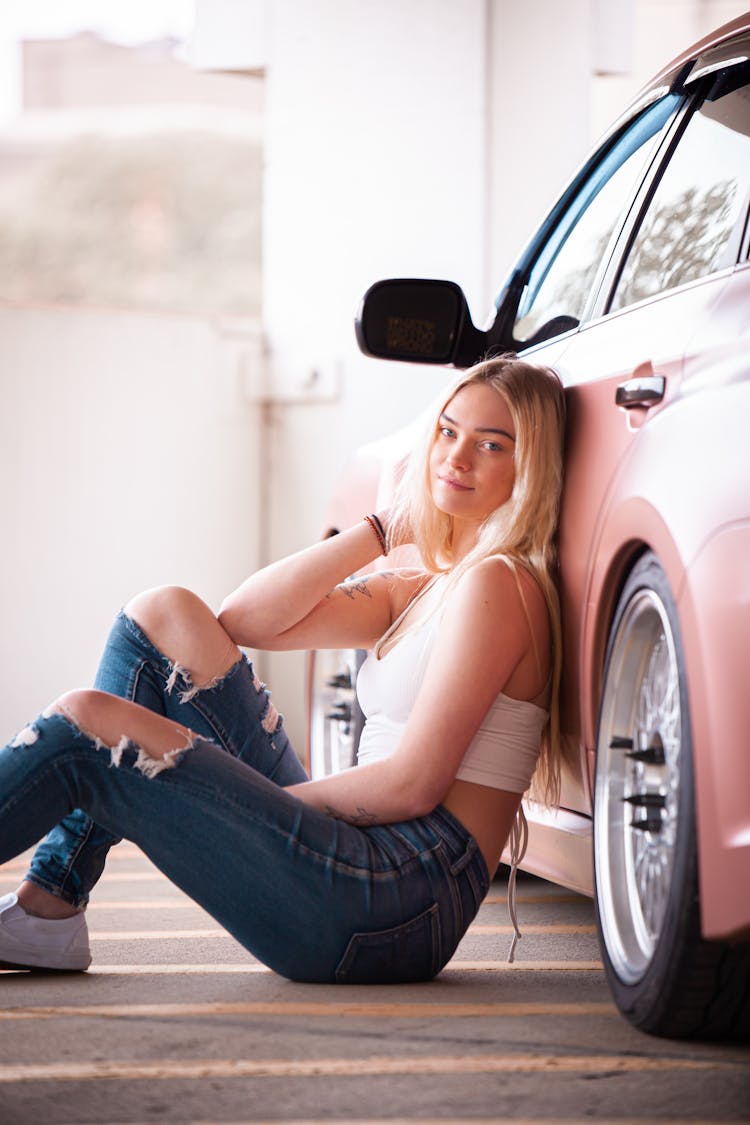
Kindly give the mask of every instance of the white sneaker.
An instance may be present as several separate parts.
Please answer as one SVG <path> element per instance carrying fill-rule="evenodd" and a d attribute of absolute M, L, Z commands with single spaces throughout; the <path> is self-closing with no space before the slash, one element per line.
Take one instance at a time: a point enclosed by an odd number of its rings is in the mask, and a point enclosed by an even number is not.
<path fill-rule="evenodd" d="M 91 962 L 86 917 L 80 912 L 69 918 L 57 920 L 48 920 L 28 914 L 18 903 L 17 894 L 11 893 L 0 897 L 0 968 L 21 968 L 78 971 L 86 970 Z"/>

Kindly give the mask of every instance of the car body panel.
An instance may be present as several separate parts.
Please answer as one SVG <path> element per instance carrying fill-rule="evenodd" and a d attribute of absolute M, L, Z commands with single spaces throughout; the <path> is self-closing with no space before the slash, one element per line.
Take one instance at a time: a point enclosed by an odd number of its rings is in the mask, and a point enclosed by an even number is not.
<path fill-rule="evenodd" d="M 710 279 L 621 312 L 581 332 L 575 346 L 562 357 L 563 374 L 574 370 L 576 385 L 571 392 L 574 448 L 566 463 L 566 491 L 576 502 L 563 503 L 560 550 L 566 583 L 578 571 L 579 626 L 575 631 L 581 645 L 578 652 L 580 725 L 582 744 L 589 750 L 595 746 L 604 644 L 596 620 L 609 624 L 619 589 L 610 577 L 647 545 L 658 554 L 676 594 L 681 584 L 685 557 L 658 530 L 688 521 L 691 513 L 674 486 L 656 500 L 653 495 L 666 475 L 655 471 L 660 462 L 659 435 L 672 410 L 681 409 L 685 355 L 675 352 L 674 341 L 684 334 L 684 324 L 696 325 L 716 298 L 714 291 L 727 283 Z M 665 378 L 665 398 L 653 407 L 625 409 L 614 405 L 615 387 L 622 379 L 657 373 Z M 617 460 L 607 483 L 608 489 L 592 519 L 581 512 L 577 496 L 585 495 L 592 464 L 611 463 L 614 456 Z M 588 384 L 586 377 L 592 369 L 601 371 L 611 354 L 627 362 L 621 376 Z M 625 502 L 622 491 L 627 490 L 628 502 L 640 500 L 625 533 L 616 512 Z M 617 445 L 610 454 L 603 449 L 608 434 Z M 612 417 L 605 432 L 592 433 L 603 420 Z M 630 442 L 618 434 L 618 426 L 629 431 Z M 686 525 L 676 539 L 685 540 L 689 529 Z M 684 549 L 690 555 L 694 549 L 686 541 Z"/>
<path fill-rule="evenodd" d="M 679 607 L 685 646 L 695 760 L 702 931 L 707 939 L 750 939 L 750 799 L 750 692 L 747 678 L 750 644 L 750 519 L 722 529 L 706 543 L 691 566 Z"/>

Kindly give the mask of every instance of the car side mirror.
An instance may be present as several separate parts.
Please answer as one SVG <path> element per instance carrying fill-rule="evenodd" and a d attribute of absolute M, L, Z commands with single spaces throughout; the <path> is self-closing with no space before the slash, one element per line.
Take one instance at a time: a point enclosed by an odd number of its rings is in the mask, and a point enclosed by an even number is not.
<path fill-rule="evenodd" d="M 483 357 L 487 347 L 487 334 L 473 325 L 465 296 L 457 283 L 439 280 L 393 279 L 376 282 L 364 295 L 355 322 L 355 329 L 358 345 L 364 354 L 384 359 L 439 364 L 453 364 L 458 367 L 468 367 Z"/>

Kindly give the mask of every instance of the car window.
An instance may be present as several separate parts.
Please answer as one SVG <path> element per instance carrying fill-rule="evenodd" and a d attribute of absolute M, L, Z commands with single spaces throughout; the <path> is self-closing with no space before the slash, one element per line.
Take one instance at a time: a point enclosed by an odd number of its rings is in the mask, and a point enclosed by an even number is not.
<path fill-rule="evenodd" d="M 675 95 L 668 95 L 644 110 L 626 129 L 613 146 L 609 147 L 568 206 L 547 240 L 531 269 L 518 308 L 513 333 L 516 341 L 527 343 L 542 335 L 546 326 L 562 317 L 559 330 L 573 327 L 581 320 L 600 262 L 641 171 L 653 152 L 661 132 L 680 99 Z"/>
<path fill-rule="evenodd" d="M 661 178 L 628 255 L 611 306 L 614 310 L 710 274 L 736 263 L 746 221 L 750 191 L 750 76 L 746 67 L 736 67 L 714 81 L 714 86 L 700 107 L 694 112 Z"/>

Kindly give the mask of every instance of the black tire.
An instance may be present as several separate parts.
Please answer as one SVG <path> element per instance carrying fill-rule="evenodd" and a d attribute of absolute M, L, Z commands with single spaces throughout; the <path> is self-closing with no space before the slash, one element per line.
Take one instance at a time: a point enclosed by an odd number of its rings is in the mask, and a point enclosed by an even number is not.
<path fill-rule="evenodd" d="M 364 720 L 356 695 L 355 687 L 357 674 L 367 654 L 363 649 L 313 651 L 310 655 L 309 685 L 309 724 L 310 772 L 312 777 L 327 776 L 354 765 Z"/>
<path fill-rule="evenodd" d="M 701 938 L 693 763 L 685 667 L 676 607 L 664 572 L 652 552 L 640 557 L 624 585 L 609 636 L 598 731 L 594 809 L 595 905 L 600 946 L 609 987 L 620 1012 L 640 1030 L 667 1037 L 747 1037 L 750 1032 L 750 944 L 711 943 Z"/>

